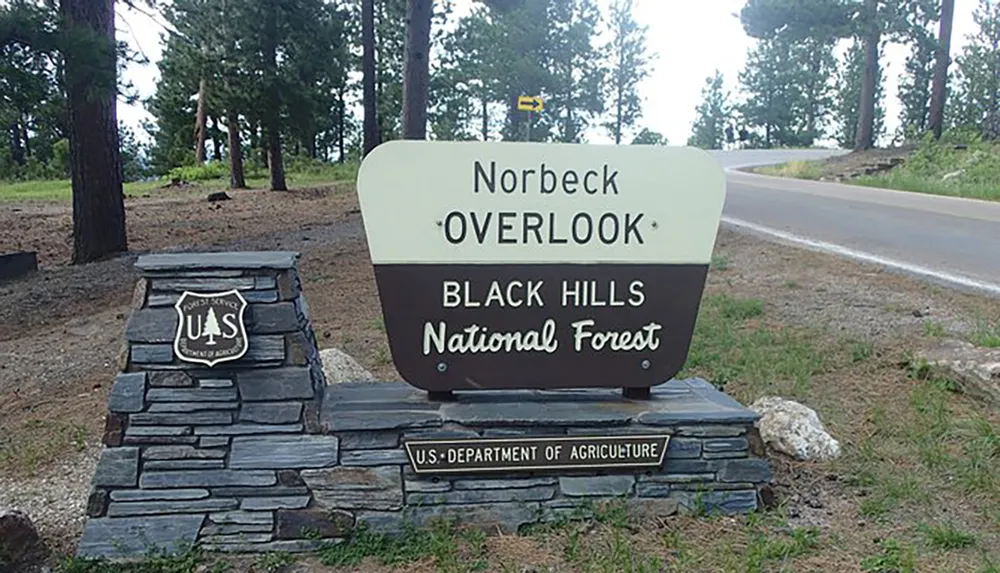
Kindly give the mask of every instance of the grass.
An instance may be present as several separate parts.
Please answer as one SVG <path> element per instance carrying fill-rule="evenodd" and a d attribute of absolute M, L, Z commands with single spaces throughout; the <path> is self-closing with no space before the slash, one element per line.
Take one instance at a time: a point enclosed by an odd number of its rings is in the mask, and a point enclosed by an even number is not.
<path fill-rule="evenodd" d="M 793 161 L 791 162 L 770 166 L 765 166 L 755 169 L 757 173 L 774 176 L 813 180 L 819 179 L 823 174 L 822 161 Z"/>
<path fill-rule="evenodd" d="M 67 180 L 40 180 L 21 182 L 0 182 L 0 202 L 23 201 L 71 201 L 71 181 Z M 356 178 L 358 165 L 353 164 L 332 164 L 320 166 L 310 166 L 300 171 L 291 171 L 285 175 L 289 186 L 306 186 L 339 181 L 352 181 Z M 132 182 L 124 184 L 125 196 L 132 198 L 155 193 L 162 186 L 169 183 L 169 177 L 154 181 Z M 220 177 L 196 180 L 197 187 L 203 191 L 222 190 L 228 188 L 228 174 Z M 246 184 L 251 188 L 269 188 L 270 179 L 264 174 L 260 176 L 247 178 Z"/>
<path fill-rule="evenodd" d="M 929 139 L 924 140 L 904 163 L 888 171 L 851 178 L 849 184 L 929 194 L 961 197 L 995 201 L 1000 200 L 1000 145 L 979 141 L 974 138 L 957 137 L 966 142 L 966 149 L 956 149 L 954 143 L 947 135 L 941 144 Z M 832 167 L 839 159 L 831 161 L 795 161 L 778 165 L 759 167 L 754 171 L 767 175 L 813 180 L 836 173 Z"/>
<path fill-rule="evenodd" d="M 729 392 L 745 403 L 764 393 L 798 397 L 815 409 L 842 445 L 843 457 L 831 463 L 799 464 L 794 473 L 781 477 L 799 491 L 819 486 L 836 499 L 816 514 L 826 525 L 814 528 L 792 520 L 783 507 L 747 516 L 676 516 L 664 520 L 640 521 L 618 502 L 595 505 L 590 519 L 565 519 L 524 530 L 519 535 L 491 538 L 444 521 L 392 538 L 359 529 L 343 543 L 326 545 L 315 555 L 299 557 L 294 569 L 305 571 L 430 570 L 448 572 L 555 570 L 586 573 L 688 571 L 753 572 L 845 569 L 884 573 L 934 570 L 997 571 L 993 563 L 1000 562 L 1000 430 L 994 413 L 957 392 L 953 381 L 936 376 L 923 362 L 909 362 L 868 339 L 839 339 L 822 332 L 785 327 L 769 316 L 769 306 L 757 300 L 711 292 L 703 299 L 684 375 L 698 375 L 729 386 Z M 278 572 L 288 569 L 290 558 L 279 554 L 257 558 L 251 567 L 192 553 L 167 561 L 154 559 L 132 566 L 73 561 L 62 573 L 184 573 L 245 570 Z"/>
<path fill-rule="evenodd" d="M 69 180 L 37 180 L 21 182 L 0 182 L 0 202 L 9 201 L 69 201 L 71 197 L 71 184 Z M 136 197 L 151 191 L 164 184 L 161 180 L 150 182 L 133 182 L 123 185 L 126 197 Z"/>
<path fill-rule="evenodd" d="M 481 554 L 485 536 L 482 532 L 471 530 L 458 530 L 453 523 L 439 519 L 426 529 L 409 528 L 396 538 L 360 529 L 345 543 L 328 545 L 319 551 L 319 559 L 322 564 L 330 566 L 356 566 L 369 557 L 384 565 L 398 565 L 433 558 L 441 571 L 461 571 L 462 553 Z"/>
<path fill-rule="evenodd" d="M 945 551 L 962 549 L 968 547 L 974 546 L 977 542 L 977 536 L 959 529 L 953 524 L 949 522 L 944 524 L 930 524 L 920 523 L 917 529 L 931 547 Z"/>
<path fill-rule="evenodd" d="M 900 167 L 883 174 L 862 176 L 849 180 L 851 184 L 869 187 L 904 191 L 927 194 L 959 197 L 995 201 L 1000 200 L 1000 185 L 987 183 L 968 183 L 943 181 L 929 176 L 897 171 Z"/>
<path fill-rule="evenodd" d="M 730 382 L 739 381 L 736 397 L 748 403 L 766 392 L 798 396 L 808 389 L 812 376 L 824 370 L 828 362 L 827 356 L 800 332 L 777 325 L 754 324 L 764 313 L 764 304 L 759 300 L 735 298 L 724 294 L 710 294 L 704 298 L 684 371 L 678 376 L 701 376 L 724 389 Z"/>
<path fill-rule="evenodd" d="M 944 326 L 940 323 L 930 320 L 926 320 L 923 325 L 925 335 L 931 337 L 943 337 L 946 332 Z"/>
<path fill-rule="evenodd" d="M 988 348 L 1000 348 L 1000 322 L 992 322 L 983 320 L 979 320 L 976 327 L 971 335 L 970 340 L 975 345 Z"/>
<path fill-rule="evenodd" d="M 86 446 L 87 429 L 81 425 L 64 423 L 59 421 L 36 419 L 25 422 L 22 427 L 12 431 L 0 433 L 0 466 L 19 469 L 28 474 L 32 474 L 39 468 L 52 462 L 69 451 L 83 451 Z"/>
<path fill-rule="evenodd" d="M 730 261 L 729 257 L 723 254 L 713 253 L 710 262 L 709 269 L 715 271 L 724 271 L 728 269 L 730 265 Z"/>

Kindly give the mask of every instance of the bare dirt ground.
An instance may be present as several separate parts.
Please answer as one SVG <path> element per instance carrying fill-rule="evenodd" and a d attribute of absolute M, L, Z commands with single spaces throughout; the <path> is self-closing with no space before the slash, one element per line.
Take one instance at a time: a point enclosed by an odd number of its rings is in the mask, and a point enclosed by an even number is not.
<path fill-rule="evenodd" d="M 136 279 L 133 255 L 84 266 L 69 266 L 70 206 L 49 204 L 0 205 L 0 252 L 22 249 L 38 250 L 43 269 L 33 276 L 0 284 L 0 506 L 28 510 L 52 549 L 71 553 L 80 531 L 90 478 L 97 457 L 109 386 L 117 370 L 129 299 Z M 707 292 L 763 300 L 767 322 L 822 331 L 829 347 L 851 341 L 874 352 L 878 361 L 820 373 L 811 382 L 812 403 L 834 434 L 856 449 L 873 436 L 871 387 L 879 387 L 878 396 L 909 392 L 895 363 L 904 352 L 926 344 L 925 323 L 931 319 L 952 333 L 968 332 L 979 318 L 995 313 L 995 301 L 949 291 L 871 267 L 771 243 L 722 229 Z M 288 193 L 250 191 L 233 193 L 234 200 L 209 204 L 199 192 L 177 192 L 167 201 L 140 198 L 128 201 L 129 241 L 133 253 L 170 250 L 277 249 L 301 251 L 304 288 L 321 347 L 338 346 L 382 378 L 397 378 L 379 322 L 380 311 L 356 198 L 350 186 L 293 190 Z M 867 494 L 864 484 L 845 484 L 846 469 L 836 464 L 803 464 L 778 460 L 776 481 L 793 523 L 833 528 L 837 541 L 816 556 L 803 556 L 797 570 L 858 570 L 858 559 L 842 556 L 856 545 L 877 553 L 877 540 L 900 528 L 898 523 L 874 525 L 872 520 L 858 515 L 859 499 Z M 486 541 L 490 562 L 517 563 L 517 571 L 544 570 L 563 559 L 531 538 L 507 537 Z M 689 531 L 698 538 L 714 539 L 716 529 L 744 523 L 740 517 L 708 522 L 679 518 L 654 535 L 659 548 L 672 531 Z M 968 499 L 954 499 L 951 510 L 967 529 L 996 531 L 996 517 L 981 515 Z M 745 402 L 755 398 L 739 379 L 726 389 Z M 938 571 L 949 559 L 932 557 L 920 564 Z M 296 570 L 319 570 L 313 561 L 306 560 Z M 433 570 L 417 563 L 402 570 Z M 386 571 L 392 568 L 373 565 L 363 571 Z M 893 405 L 887 405 L 883 415 L 894 415 Z"/>

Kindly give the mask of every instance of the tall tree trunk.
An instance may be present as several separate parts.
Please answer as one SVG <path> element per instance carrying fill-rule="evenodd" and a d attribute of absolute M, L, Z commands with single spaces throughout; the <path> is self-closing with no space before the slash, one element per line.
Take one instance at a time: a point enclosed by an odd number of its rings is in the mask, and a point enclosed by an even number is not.
<path fill-rule="evenodd" d="M 488 106 L 489 100 L 484 96 L 482 100 L 481 119 L 481 129 L 482 137 L 483 141 L 488 141 L 489 131 L 489 119 Z"/>
<path fill-rule="evenodd" d="M 211 137 L 213 144 L 213 160 L 219 161 L 223 157 L 225 145 L 222 139 L 222 132 L 217 118 L 211 116 Z"/>
<path fill-rule="evenodd" d="M 623 125 L 624 101 L 624 74 L 631 73 L 631 69 L 626 73 L 625 66 L 624 48 L 616 42 L 616 46 L 619 56 L 617 69 L 613 71 L 615 86 L 616 99 L 615 122 L 615 127 L 614 132 L 616 145 L 621 144 Z M 618 33 L 621 38 L 625 32 L 619 28 Z"/>
<path fill-rule="evenodd" d="M 271 189 L 277 191 L 287 191 L 283 164 L 281 142 L 280 109 L 281 105 L 277 74 L 277 66 L 276 55 L 278 38 L 275 0 L 268 0 L 269 12 L 265 26 L 263 42 L 265 96 L 266 100 L 264 107 L 266 130 L 267 134 L 266 141 L 271 183 Z"/>
<path fill-rule="evenodd" d="M 863 39 L 864 59 L 860 90 L 858 116 L 858 125 L 855 142 L 855 150 L 862 150 L 871 149 L 874 145 L 874 122 L 876 98 L 876 78 L 878 73 L 879 59 L 880 25 L 877 18 L 878 6 L 878 0 L 865 0 L 864 11 L 868 29 Z"/>
<path fill-rule="evenodd" d="M 385 20 L 386 0 L 377 0 L 375 5 L 374 24 L 374 36 L 375 80 L 376 121 L 377 141 L 380 143 L 390 138 L 386 136 L 388 132 L 386 124 L 386 110 L 382 108 L 389 100 L 384 94 L 384 78 L 389 59 L 385 54 L 389 52 L 386 46 L 382 24 Z"/>
<path fill-rule="evenodd" d="M 614 133 L 616 146 L 621 143 L 623 126 L 623 88 L 620 84 L 617 88 L 616 106 L 615 127 Z"/>
<path fill-rule="evenodd" d="M 21 125 L 22 133 L 22 141 L 24 149 L 24 154 L 25 158 L 30 158 L 32 154 L 31 153 L 30 139 L 29 135 L 28 126 L 28 122 L 26 117 L 22 117 Z"/>
<path fill-rule="evenodd" d="M 344 87 L 340 86 L 337 93 L 338 101 L 337 136 L 338 163 L 342 163 L 346 161 L 345 151 L 346 109 Z"/>
<path fill-rule="evenodd" d="M 259 147 L 259 121 L 257 117 L 248 115 L 248 127 L 249 137 L 248 141 L 249 149 L 249 156 L 252 159 L 253 152 Z"/>
<path fill-rule="evenodd" d="M 374 1 L 375 0 L 362 0 L 362 33 L 363 55 L 362 61 L 363 75 L 363 105 L 364 109 L 363 128 L 363 158 L 378 144 L 378 127 L 376 114 L 375 69 Z"/>
<path fill-rule="evenodd" d="M 426 139 L 426 133 L 428 97 L 430 33 L 432 16 L 432 0 L 408 0 L 407 4 L 404 76 L 402 118 L 404 139 Z"/>
<path fill-rule="evenodd" d="M 8 132 L 10 136 L 10 151 L 12 160 L 18 165 L 22 166 L 26 163 L 24 152 L 21 143 L 21 130 L 20 126 L 16 121 L 10 125 Z"/>
<path fill-rule="evenodd" d="M 94 38 L 96 50 L 69 50 L 65 55 L 65 86 L 67 97 L 73 206 L 74 240 L 72 260 L 74 264 L 87 263 L 128 249 L 127 242 L 116 103 L 117 85 L 114 0 L 62 0 L 60 8 L 69 32 Z"/>
<path fill-rule="evenodd" d="M 947 94 L 947 72 L 950 61 L 950 45 L 954 12 L 954 0 L 942 0 L 941 13 L 937 51 L 932 83 L 932 89 L 929 116 L 929 124 L 935 139 L 940 139 L 943 129 L 943 121 L 945 102 Z"/>
<path fill-rule="evenodd" d="M 986 111 L 986 116 L 982 132 L 985 139 L 990 140 L 1000 139 L 1000 28 L 995 28 L 990 36 L 992 60 L 990 67 L 990 80 L 987 84 L 989 93 L 989 107 Z"/>
<path fill-rule="evenodd" d="M 238 115 L 234 110 L 228 110 L 227 115 L 228 147 L 230 174 L 230 189 L 241 189 L 246 188 L 243 165 L 241 140 L 240 137 L 240 125 Z"/>
<path fill-rule="evenodd" d="M 202 165 L 206 157 L 205 141 L 206 143 L 206 122 L 207 118 L 206 101 L 206 96 L 207 82 L 206 78 L 202 77 L 199 82 L 199 89 L 197 98 L 196 121 L 194 130 L 195 142 L 195 157 L 196 165 Z"/>

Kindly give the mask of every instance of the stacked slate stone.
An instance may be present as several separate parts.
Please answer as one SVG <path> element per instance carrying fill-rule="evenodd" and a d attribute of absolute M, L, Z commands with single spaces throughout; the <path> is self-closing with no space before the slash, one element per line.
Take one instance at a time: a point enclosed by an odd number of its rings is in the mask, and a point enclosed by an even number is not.
<path fill-rule="evenodd" d="M 228 551 L 307 550 L 317 545 L 301 533 L 302 527 L 330 536 L 331 523 L 318 508 L 299 474 L 302 468 L 321 468 L 338 463 L 338 438 L 319 434 L 319 410 L 325 385 L 315 339 L 296 267 L 298 254 L 284 252 L 145 255 L 136 262 L 144 275 L 137 286 L 127 327 L 122 369 L 111 389 L 103 450 L 93 480 L 87 511 L 89 517 L 78 551 L 83 556 L 132 555 L 154 549 L 174 551 L 196 543 L 206 548 Z M 249 345 L 243 358 L 210 367 L 179 361 L 172 350 L 179 317 L 173 306 L 183 291 L 198 293 L 221 292 L 237 288 L 249 305 L 245 315 Z"/>
<path fill-rule="evenodd" d="M 455 402 L 428 403 L 424 393 L 402 383 L 346 384 L 328 388 L 322 415 L 324 429 L 339 438 L 340 456 L 338 467 L 308 470 L 301 474 L 317 500 L 348 520 L 382 532 L 398 532 L 407 524 L 422 526 L 437 518 L 456 519 L 463 523 L 513 533 L 521 526 L 559 518 L 586 517 L 595 503 L 623 499 L 637 515 L 665 516 L 675 512 L 744 513 L 757 509 L 760 487 L 770 481 L 772 474 L 754 425 L 759 416 L 702 380 L 675 380 L 653 389 L 651 401 L 624 401 L 617 392 L 600 390 L 549 392 L 514 391 L 461 394 Z M 599 470 L 430 476 L 413 472 L 404 449 L 405 440 L 434 440 L 611 434 L 671 435 L 663 467 L 646 471 Z"/>
<path fill-rule="evenodd" d="M 77 554 L 87 557 L 136 556 L 152 549 L 174 552 L 195 544 L 210 550 L 248 552 L 313 550 L 325 539 L 342 539 L 360 525 L 389 534 L 439 518 L 511 533 L 523 525 L 563 517 L 586 516 L 593 502 L 622 498 L 640 514 L 667 515 L 678 510 L 733 513 L 754 511 L 760 488 L 772 476 L 753 426 L 759 416 L 701 380 L 675 380 L 653 389 L 651 400 L 626 400 L 615 390 L 535 392 L 525 391 L 459 393 L 453 402 L 431 402 L 425 393 L 403 382 L 326 386 L 293 252 L 152 255 L 141 257 L 137 264 L 144 274 L 136 288 L 120 369 L 110 394 L 103 451 L 92 482 L 87 521 Z M 405 451 L 406 440 L 624 434 L 670 434 L 664 466 L 653 470 L 585 470 L 432 476 L 414 473 Z M 173 306 L 183 292 L 210 293 L 238 289 L 250 306 L 245 318 L 250 341 L 244 358 L 209 368 L 177 360 L 172 346 L 179 318 Z"/>

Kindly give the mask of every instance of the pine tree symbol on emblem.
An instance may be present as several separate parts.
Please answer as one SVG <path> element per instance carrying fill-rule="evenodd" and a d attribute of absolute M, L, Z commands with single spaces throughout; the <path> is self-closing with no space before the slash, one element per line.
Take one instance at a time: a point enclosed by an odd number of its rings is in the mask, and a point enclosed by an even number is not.
<path fill-rule="evenodd" d="M 215 293 L 207 293 L 183 292 L 175 306 L 178 316 L 178 322 L 174 345 L 174 353 L 179 360 L 204 364 L 210 367 L 222 362 L 237 360 L 244 356 L 248 349 L 248 339 L 244 317 L 248 303 L 237 290 Z"/>
<path fill-rule="evenodd" d="M 206 344 L 211 346 L 216 344 L 214 337 L 222 334 L 219 328 L 218 321 L 214 309 L 210 307 L 208 311 L 207 317 L 205 325 L 204 335 L 208 337 Z"/>

